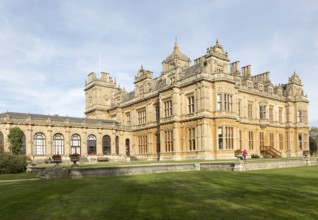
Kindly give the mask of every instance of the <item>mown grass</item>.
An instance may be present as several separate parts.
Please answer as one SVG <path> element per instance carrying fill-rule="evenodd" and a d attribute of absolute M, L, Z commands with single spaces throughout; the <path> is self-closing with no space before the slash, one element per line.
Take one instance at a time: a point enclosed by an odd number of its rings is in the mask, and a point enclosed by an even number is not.
<path fill-rule="evenodd" d="M 24 179 L 28 179 L 35 178 L 36 176 L 36 174 L 26 173 L 20 173 L 16 174 L 0 174 L 0 180 L 9 180 Z"/>
<path fill-rule="evenodd" d="M 64 179 L 60 180 L 46 180 L 4 183 L 0 183 L 0 219 L 131 219 L 318 219 L 318 166 L 313 167 L 307 167 L 240 172 L 202 171 L 167 173 L 127 176 L 88 178 L 77 180 Z"/>

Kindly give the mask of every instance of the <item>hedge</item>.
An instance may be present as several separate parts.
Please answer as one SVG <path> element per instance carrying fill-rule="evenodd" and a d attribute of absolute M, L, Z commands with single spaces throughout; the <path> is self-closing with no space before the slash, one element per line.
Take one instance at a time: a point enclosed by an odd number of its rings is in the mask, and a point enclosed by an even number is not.
<path fill-rule="evenodd" d="M 26 171 L 26 167 L 27 165 L 25 156 L 15 155 L 14 155 L 7 153 L 0 153 L 0 174 L 4 174 L 15 173 L 24 172 Z"/>

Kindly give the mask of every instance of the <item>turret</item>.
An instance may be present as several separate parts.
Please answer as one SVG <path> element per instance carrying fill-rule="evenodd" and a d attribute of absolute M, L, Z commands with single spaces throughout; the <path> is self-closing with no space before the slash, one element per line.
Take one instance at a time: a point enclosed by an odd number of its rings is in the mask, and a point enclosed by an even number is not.
<path fill-rule="evenodd" d="M 228 65 L 229 61 L 227 52 L 225 52 L 223 47 L 216 39 L 216 43 L 213 47 L 207 48 L 207 51 L 205 55 L 195 60 L 195 64 L 200 64 L 204 67 L 206 72 L 211 74 L 216 73 L 228 73 Z"/>
<path fill-rule="evenodd" d="M 142 65 L 136 76 L 135 77 L 135 82 L 134 80 L 135 88 L 135 97 L 143 97 L 143 95 L 149 92 L 150 92 L 151 88 L 152 76 L 152 72 L 148 70 L 145 70 Z"/>
<path fill-rule="evenodd" d="M 180 79 L 180 74 L 184 69 L 188 68 L 191 62 L 190 58 L 188 57 L 184 54 L 180 52 L 179 47 L 177 42 L 175 42 L 174 50 L 173 51 L 162 63 L 162 69 L 161 78 L 166 81 L 167 84 L 171 84 Z"/>
<path fill-rule="evenodd" d="M 89 74 L 85 84 L 85 90 L 84 88 L 85 93 L 86 103 L 85 114 L 87 118 L 106 119 L 110 118 L 107 112 L 110 107 L 114 105 L 115 102 L 114 95 L 117 90 L 116 84 L 109 75 L 109 73 L 101 72 L 101 77 L 97 78 L 95 73 L 93 72 Z"/>

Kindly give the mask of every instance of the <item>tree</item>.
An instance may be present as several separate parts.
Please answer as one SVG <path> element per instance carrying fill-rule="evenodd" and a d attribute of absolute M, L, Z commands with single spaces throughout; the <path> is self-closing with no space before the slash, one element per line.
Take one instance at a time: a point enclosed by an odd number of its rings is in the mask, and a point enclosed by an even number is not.
<path fill-rule="evenodd" d="M 11 127 L 8 135 L 8 139 L 10 143 L 10 147 L 11 151 L 14 155 L 19 155 L 21 151 L 22 146 L 22 142 L 23 132 L 20 128 L 16 127 L 12 128 Z"/>
<path fill-rule="evenodd" d="M 317 152 L 317 143 L 316 139 L 310 136 L 309 139 L 310 153 L 311 154 L 313 154 Z"/>

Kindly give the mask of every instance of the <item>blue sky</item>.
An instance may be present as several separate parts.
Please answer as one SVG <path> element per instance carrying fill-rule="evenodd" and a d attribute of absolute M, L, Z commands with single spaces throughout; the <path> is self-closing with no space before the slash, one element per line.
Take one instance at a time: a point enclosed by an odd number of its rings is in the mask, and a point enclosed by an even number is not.
<path fill-rule="evenodd" d="M 117 0 L 113 1 L 103 0 L 53 0 L 49 1 L 37 0 L 0 0 L 0 112 L 10 111 L 27 113 L 54 114 L 83 117 L 85 108 L 84 86 L 87 75 L 91 72 L 108 71 L 119 85 L 129 91 L 133 90 L 133 80 L 141 65 L 154 72 L 154 76 L 159 76 L 161 71 L 161 63 L 171 52 L 177 35 L 180 50 L 193 60 L 205 54 L 206 48 L 214 45 L 217 37 L 228 53 L 231 62 L 240 60 L 242 66 L 252 64 L 252 75 L 270 70 L 273 84 L 286 83 L 295 70 L 302 80 L 304 91 L 310 99 L 309 118 L 310 126 L 318 126 L 318 91 L 316 87 L 316 81 L 318 77 L 318 0 L 272 0 L 262 1 L 246 0 L 242 1 L 232 0 L 183 0 L 165 1 L 137 0 L 131 1 Z M 100 53 L 102 62 L 100 67 Z"/>

